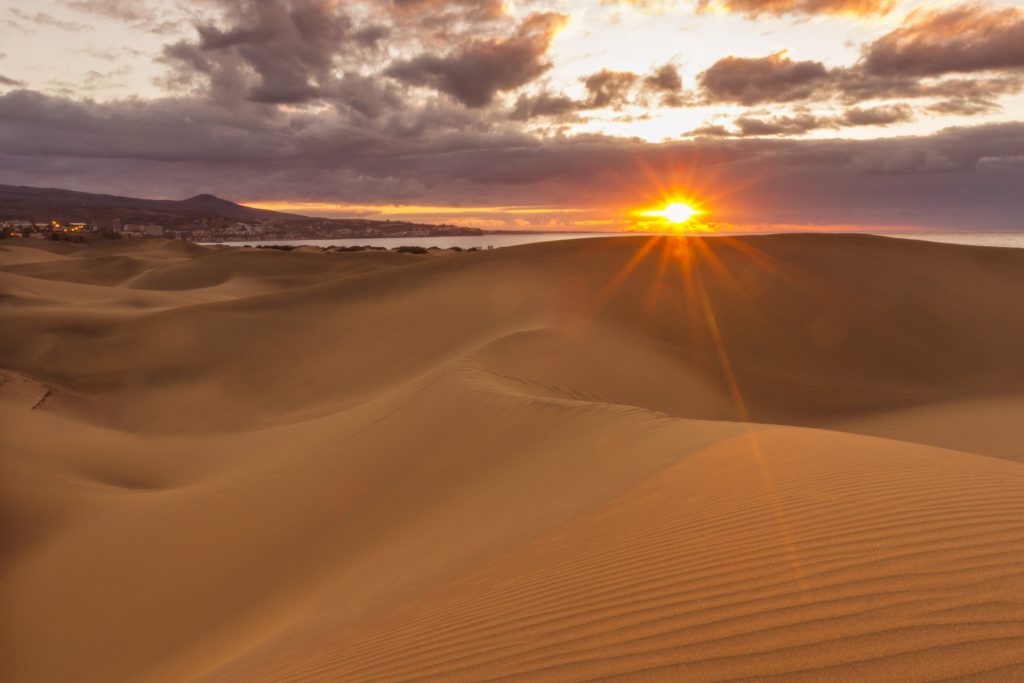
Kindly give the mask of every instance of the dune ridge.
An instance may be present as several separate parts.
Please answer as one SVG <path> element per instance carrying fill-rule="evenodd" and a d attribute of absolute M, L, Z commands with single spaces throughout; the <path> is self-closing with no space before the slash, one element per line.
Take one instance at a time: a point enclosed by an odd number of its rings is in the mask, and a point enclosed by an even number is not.
<path fill-rule="evenodd" d="M 1014 680 L 1024 675 L 1024 426 L 1014 417 L 1024 405 L 1024 252 L 849 235 L 787 235 L 730 239 L 615 238 L 548 243 L 472 254 L 324 253 L 232 249 L 147 240 L 78 249 L 15 239 L 0 242 L 0 615 L 0 678 L 7 680 L 436 680 L 528 679 L 813 680 Z"/>

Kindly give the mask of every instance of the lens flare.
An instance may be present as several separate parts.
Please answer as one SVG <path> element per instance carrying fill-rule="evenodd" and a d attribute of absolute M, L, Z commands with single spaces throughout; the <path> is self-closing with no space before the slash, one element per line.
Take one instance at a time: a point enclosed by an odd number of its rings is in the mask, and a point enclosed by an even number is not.
<path fill-rule="evenodd" d="M 643 212 L 643 215 L 655 217 L 661 217 L 671 224 L 683 224 L 703 213 L 687 203 L 680 201 L 672 201 L 660 209 L 652 210 Z"/>
<path fill-rule="evenodd" d="M 704 210 L 691 200 L 676 198 L 667 198 L 657 207 L 637 211 L 633 214 L 638 218 L 638 227 L 646 230 L 701 231 L 701 227 L 695 219 L 704 214 Z"/>

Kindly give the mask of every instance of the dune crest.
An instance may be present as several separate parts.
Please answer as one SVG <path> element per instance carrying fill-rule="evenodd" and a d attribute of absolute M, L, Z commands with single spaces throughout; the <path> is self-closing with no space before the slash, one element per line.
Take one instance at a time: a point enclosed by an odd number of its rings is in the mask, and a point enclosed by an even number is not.
<path fill-rule="evenodd" d="M 739 239 L 616 238 L 549 243 L 470 254 L 328 253 L 230 249 L 148 240 L 77 249 L 13 239 L 0 247 L 0 679 L 41 681 L 529 679 L 804 680 L 1014 680 L 1024 673 L 1024 427 L 1014 417 L 1024 405 L 1024 253 L 862 236 L 790 235 Z"/>

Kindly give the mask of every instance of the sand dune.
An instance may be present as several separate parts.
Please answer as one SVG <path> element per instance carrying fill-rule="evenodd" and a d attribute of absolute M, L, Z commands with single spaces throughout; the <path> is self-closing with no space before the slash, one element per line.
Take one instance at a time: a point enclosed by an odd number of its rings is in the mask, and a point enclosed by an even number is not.
<path fill-rule="evenodd" d="M 1024 426 L 1017 417 L 1024 406 L 1024 253 L 868 237 L 809 235 L 715 240 L 625 239 L 585 240 L 462 254 L 276 252 L 141 241 L 82 248 L 7 240 L 0 247 L 0 677 L 15 681 L 532 679 L 809 680 L 1016 680 L 1024 675 Z"/>

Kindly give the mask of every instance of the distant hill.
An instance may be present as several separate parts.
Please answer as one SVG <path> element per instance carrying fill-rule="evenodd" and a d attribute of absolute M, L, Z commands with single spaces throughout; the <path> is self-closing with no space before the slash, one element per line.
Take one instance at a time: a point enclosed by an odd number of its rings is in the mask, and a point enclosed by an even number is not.
<path fill-rule="evenodd" d="M 318 220 L 304 216 L 251 208 L 207 194 L 202 194 L 183 200 L 157 200 L 88 193 L 52 188 L 40 188 L 5 185 L 0 185 L 0 220 L 13 219 L 43 221 L 55 219 L 63 221 L 108 221 L 118 218 L 124 221 L 155 222 L 175 222 L 216 219 L 239 221 L 293 220 L 298 221 Z"/>
<path fill-rule="evenodd" d="M 134 223 L 156 224 L 181 236 L 198 239 L 244 240 L 253 238 L 294 239 L 357 237 L 379 237 L 477 235 L 484 233 L 478 229 L 447 225 L 422 224 L 404 221 L 389 221 L 366 219 L 330 219 L 251 208 L 208 194 L 200 194 L 184 200 L 155 200 L 46 188 L 0 185 L 0 222 L 11 220 L 29 220 L 37 224 L 55 221 L 63 225 L 78 222 L 87 223 L 101 231 L 113 229 L 115 219 L 123 225 Z"/>

